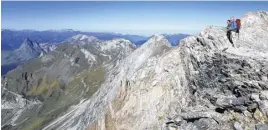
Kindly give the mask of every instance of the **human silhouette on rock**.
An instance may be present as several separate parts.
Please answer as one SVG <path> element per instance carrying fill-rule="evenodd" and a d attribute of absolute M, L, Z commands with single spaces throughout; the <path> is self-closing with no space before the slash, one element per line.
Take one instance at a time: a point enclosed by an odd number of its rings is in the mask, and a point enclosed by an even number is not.
<path fill-rule="evenodd" d="M 231 36 L 232 34 L 232 32 L 238 33 L 238 37 L 239 36 L 239 32 L 241 24 L 240 23 L 240 19 L 236 19 L 235 21 L 234 17 L 230 17 L 232 18 L 229 20 L 227 20 L 227 36 L 228 40 L 232 43 L 233 47 L 235 47 Z"/>

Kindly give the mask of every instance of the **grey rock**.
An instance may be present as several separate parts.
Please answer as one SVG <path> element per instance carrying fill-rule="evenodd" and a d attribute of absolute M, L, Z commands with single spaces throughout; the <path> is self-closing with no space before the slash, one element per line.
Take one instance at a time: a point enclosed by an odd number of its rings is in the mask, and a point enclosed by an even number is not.
<path fill-rule="evenodd" d="M 265 100 L 258 103 L 259 104 L 259 108 L 263 114 L 266 114 L 264 115 L 268 116 L 268 100 Z"/>
<path fill-rule="evenodd" d="M 182 113 L 181 112 L 181 116 L 184 120 L 188 121 L 192 121 L 190 122 L 201 119 L 202 118 L 211 118 L 217 121 L 217 120 L 220 116 L 221 115 L 213 111 L 204 111 L 196 112 L 190 111 L 192 112 Z"/>
<path fill-rule="evenodd" d="M 243 111 L 247 110 L 247 107 L 244 106 L 250 106 L 252 104 L 247 97 L 238 97 L 240 98 L 232 97 L 221 97 L 223 98 L 218 98 L 216 102 L 216 105 L 223 108 L 232 109 L 236 110 Z"/>
<path fill-rule="evenodd" d="M 252 100 L 256 102 L 259 102 L 260 100 L 259 94 L 253 93 L 252 93 L 250 97 L 251 99 Z"/>
<path fill-rule="evenodd" d="M 166 129 L 169 130 L 177 130 L 178 128 L 178 126 L 173 123 L 169 123 L 168 125 L 167 123 Z"/>
<path fill-rule="evenodd" d="M 265 91 L 261 91 L 260 95 L 260 99 L 263 100 L 268 100 L 268 91 L 266 89 Z"/>
<path fill-rule="evenodd" d="M 199 130 L 216 130 L 220 128 L 218 128 L 218 124 L 215 120 L 208 118 L 202 118 L 198 120 L 193 123 Z"/>
<path fill-rule="evenodd" d="M 176 124 L 176 125 L 180 126 L 182 124 L 183 120 L 181 116 L 177 116 L 174 120 Z"/>
<path fill-rule="evenodd" d="M 242 126 L 243 125 L 237 122 L 234 122 L 234 126 L 235 130 L 244 130 Z"/>
<path fill-rule="evenodd" d="M 264 124 L 257 124 L 255 128 L 257 129 L 255 130 L 268 130 L 268 125 Z"/>

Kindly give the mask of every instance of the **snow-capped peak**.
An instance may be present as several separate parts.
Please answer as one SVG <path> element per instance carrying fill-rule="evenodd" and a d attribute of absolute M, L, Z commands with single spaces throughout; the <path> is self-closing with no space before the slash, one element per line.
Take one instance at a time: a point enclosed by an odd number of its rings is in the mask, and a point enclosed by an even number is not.
<path fill-rule="evenodd" d="M 77 34 L 79 35 L 76 35 L 64 41 L 63 43 L 78 44 L 86 44 L 99 41 L 99 39 L 93 36 L 90 36 L 82 34 Z"/>
<path fill-rule="evenodd" d="M 79 34 L 72 37 L 72 38 L 76 40 L 90 40 L 88 41 L 98 40 L 96 37 L 92 36 L 90 36 L 82 34 Z"/>
<path fill-rule="evenodd" d="M 125 48 L 125 46 L 128 46 L 134 49 L 135 47 L 136 49 L 135 43 L 134 45 L 131 41 L 121 38 L 114 38 L 116 39 L 101 42 L 100 47 L 101 45 L 102 50 L 111 50 L 109 49 L 120 47 L 120 46 Z"/>
<path fill-rule="evenodd" d="M 109 41 L 112 43 L 117 44 L 121 44 L 121 43 L 129 45 L 134 45 L 135 46 L 135 44 L 134 44 L 130 41 L 122 38 L 115 38 Z"/>

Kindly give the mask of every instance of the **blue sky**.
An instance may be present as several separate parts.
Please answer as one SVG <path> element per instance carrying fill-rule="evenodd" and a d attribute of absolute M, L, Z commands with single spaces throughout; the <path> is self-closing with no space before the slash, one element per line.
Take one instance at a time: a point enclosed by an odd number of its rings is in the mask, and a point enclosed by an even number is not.
<path fill-rule="evenodd" d="M 193 34 L 197 33 L 209 25 L 225 26 L 227 20 L 230 16 L 234 16 L 237 18 L 241 17 L 248 12 L 254 12 L 260 10 L 264 10 L 268 11 L 268 2 L 190 2 L 175 1 L 171 2 L 111 2 L 94 2 L 90 1 L 78 2 L 50 2 L 52 1 L 34 2 L 2 2 L 2 28 L 9 29 L 24 29 L 47 30 L 51 29 L 55 30 L 62 29 L 71 29 L 84 31 L 107 32 L 112 32 L 144 35 L 148 35 L 160 33 L 186 33 Z"/>

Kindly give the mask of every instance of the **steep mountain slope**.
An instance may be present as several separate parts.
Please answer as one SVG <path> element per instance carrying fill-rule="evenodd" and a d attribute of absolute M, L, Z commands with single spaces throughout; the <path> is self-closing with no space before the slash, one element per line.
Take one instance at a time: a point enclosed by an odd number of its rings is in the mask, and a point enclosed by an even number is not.
<path fill-rule="evenodd" d="M 102 88 L 95 93 L 91 98 L 91 99 L 81 103 L 77 106 L 75 106 L 68 111 L 67 114 L 60 118 L 50 125 L 44 129 L 51 129 L 56 126 L 60 125 L 60 128 L 55 129 L 68 129 L 69 127 L 73 127 L 73 129 L 83 129 L 87 127 L 85 123 L 89 122 L 94 121 L 94 119 L 103 114 L 103 109 L 107 104 L 111 102 L 117 92 L 121 83 L 121 85 L 132 84 L 127 78 L 137 70 L 144 67 L 143 66 L 150 57 L 159 56 L 165 51 L 169 50 L 171 46 L 169 42 L 161 34 L 160 36 L 153 36 L 145 43 L 140 47 L 136 49 L 132 54 L 126 57 L 124 61 L 119 64 L 115 68 L 111 69 L 109 74 L 106 78 L 105 82 L 102 84 Z M 74 123 L 74 126 L 70 125 Z"/>
<path fill-rule="evenodd" d="M 104 80 L 107 74 L 111 69 L 115 67 L 128 55 L 137 47 L 129 41 L 124 39 L 117 39 L 106 41 L 98 40 L 95 42 L 84 44 L 79 44 L 85 42 L 83 38 L 82 39 L 78 38 L 75 43 L 72 42 L 60 45 L 53 51 L 27 63 L 22 65 L 11 71 L 4 77 L 2 77 L 2 106 L 2 118 L 2 128 L 11 129 L 39 129 L 68 109 L 70 105 L 76 104 L 88 98 L 97 91 L 100 85 Z"/>
<path fill-rule="evenodd" d="M 45 53 L 48 53 L 56 49 L 57 46 L 55 44 L 45 43 L 40 43 L 40 47 L 41 47 L 43 51 L 42 51 L 41 55 Z"/>
<path fill-rule="evenodd" d="M 239 38 L 234 36 L 235 49 L 228 40 L 224 31 L 213 27 L 209 27 L 197 36 L 193 36 L 183 39 L 178 47 L 171 48 L 164 36 L 154 36 L 130 55 L 124 59 L 119 66 L 110 70 L 114 73 L 109 73 L 106 77 L 101 87 L 90 99 L 84 100 L 69 109 L 65 114 L 60 116 L 43 129 L 114 129 L 142 130 L 145 129 L 180 129 L 184 130 L 195 129 L 207 130 L 208 129 L 218 130 L 243 129 L 267 129 L 268 96 L 267 92 L 268 88 L 268 63 L 267 54 L 268 29 L 267 12 L 248 13 L 242 20 L 242 28 Z"/>

